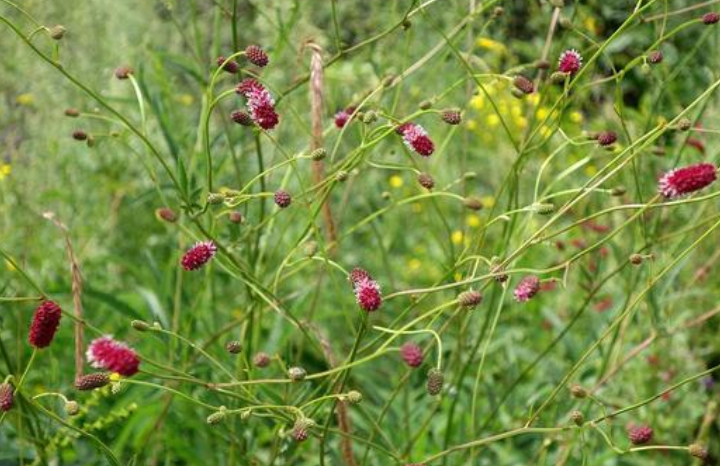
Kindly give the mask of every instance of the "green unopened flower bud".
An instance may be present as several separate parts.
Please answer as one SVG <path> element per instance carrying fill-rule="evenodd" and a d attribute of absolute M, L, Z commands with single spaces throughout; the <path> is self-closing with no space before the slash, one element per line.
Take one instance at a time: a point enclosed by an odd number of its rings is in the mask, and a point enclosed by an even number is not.
<path fill-rule="evenodd" d="M 573 28 L 572 21 L 569 17 L 562 16 L 559 21 L 559 25 L 563 28 L 568 30 Z"/>
<path fill-rule="evenodd" d="M 626 188 L 623 186 L 618 186 L 613 188 L 612 187 L 610 194 L 613 196 L 621 196 L 625 194 L 626 192 Z"/>
<path fill-rule="evenodd" d="M 297 382 L 302 381 L 306 378 L 307 374 L 306 370 L 300 367 L 291 367 L 288 371 L 288 376 L 292 381 Z"/>
<path fill-rule="evenodd" d="M 570 390 L 573 397 L 580 399 L 585 398 L 586 398 L 588 394 L 587 392 L 582 386 L 578 385 L 573 385 Z"/>
<path fill-rule="evenodd" d="M 635 253 L 629 257 L 629 262 L 633 265 L 637 266 L 642 264 L 644 260 L 643 256 L 641 254 Z"/>
<path fill-rule="evenodd" d="M 465 206 L 469 209 L 477 211 L 482 209 L 483 207 L 482 201 L 478 198 L 474 196 L 470 196 L 465 198 L 463 202 Z"/>
<path fill-rule="evenodd" d="M 524 98 L 526 94 L 522 91 L 520 89 L 514 88 L 512 89 L 511 90 L 511 95 L 517 99 L 522 99 Z"/>
<path fill-rule="evenodd" d="M 346 181 L 347 180 L 349 176 L 348 172 L 343 170 L 339 170 L 336 174 L 336 177 L 337 181 L 342 182 Z"/>
<path fill-rule="evenodd" d="M 347 400 L 352 404 L 357 404 L 361 402 L 363 398 L 363 395 L 358 391 L 353 390 L 347 393 Z"/>
<path fill-rule="evenodd" d="M 533 205 L 533 211 L 540 215 L 549 215 L 555 212 L 556 208 L 554 204 L 550 203 L 538 203 Z"/>
<path fill-rule="evenodd" d="M 140 320 L 133 320 L 131 323 L 131 327 L 136 330 L 142 332 L 148 331 L 150 329 L 150 325 L 144 321 Z"/>
<path fill-rule="evenodd" d="M 641 72 L 646 75 L 651 73 L 651 66 L 647 63 L 643 63 L 640 68 Z"/>
<path fill-rule="evenodd" d="M 409 19 L 405 18 L 402 23 L 402 26 L 404 30 L 405 30 L 409 29 L 412 25 L 412 23 Z"/>
<path fill-rule="evenodd" d="M 564 83 L 569 76 L 569 75 L 570 74 L 559 71 L 555 72 L 550 75 L 550 80 L 551 82 L 556 84 L 560 84 Z"/>
<path fill-rule="evenodd" d="M 371 124 L 378 120 L 377 119 L 377 113 L 374 111 L 370 110 L 365 113 L 362 120 L 364 124 Z"/>
<path fill-rule="evenodd" d="M 316 161 L 320 161 L 324 159 L 327 155 L 327 151 L 323 148 L 317 148 L 310 153 L 310 157 L 314 160 Z"/>
<path fill-rule="evenodd" d="M 688 453 L 693 457 L 698 458 L 704 460 L 708 458 L 708 450 L 703 446 L 695 443 L 688 446 Z"/>
<path fill-rule="evenodd" d="M 430 100 L 422 100 L 424 101 L 420 102 L 419 107 L 422 110 L 428 110 L 428 109 L 432 108 L 432 101 Z"/>
<path fill-rule="evenodd" d="M 227 408 L 224 406 L 220 406 L 219 410 L 209 415 L 206 420 L 207 424 L 215 425 L 223 421 L 227 416 Z"/>
<path fill-rule="evenodd" d="M 504 13 L 504 8 L 500 6 L 498 6 L 494 8 L 492 16 L 493 18 L 497 18 L 501 17 Z"/>
<path fill-rule="evenodd" d="M 389 87 L 393 85 L 396 78 L 394 75 L 389 75 L 385 77 L 382 82 L 383 87 Z"/>
<path fill-rule="evenodd" d="M 688 131 L 692 126 L 692 121 L 686 118 L 682 118 L 678 123 L 677 127 L 682 131 Z"/>
<path fill-rule="evenodd" d="M 387 191 L 383 191 L 381 194 L 381 197 L 385 200 L 390 200 L 392 197 L 391 193 Z"/>
<path fill-rule="evenodd" d="M 64 111 L 64 115 L 69 117 L 74 118 L 78 117 L 80 115 L 80 111 L 78 109 L 74 108 L 68 108 Z"/>
<path fill-rule="evenodd" d="M 468 308 L 473 308 L 482 302 L 483 296 L 479 291 L 473 290 L 468 290 L 458 295 L 458 303 L 462 306 Z"/>
<path fill-rule="evenodd" d="M 550 0 L 550 3 L 553 7 L 558 8 L 562 8 L 566 5 L 565 4 L 564 0 Z"/>
<path fill-rule="evenodd" d="M 304 252 L 307 257 L 312 257 L 316 254 L 318 250 L 318 246 L 317 242 L 313 241 L 307 241 L 304 246 Z"/>
<path fill-rule="evenodd" d="M 87 146 L 91 148 L 96 146 L 97 142 L 94 136 L 92 135 L 88 135 L 86 142 Z"/>
<path fill-rule="evenodd" d="M 70 416 L 74 416 L 80 413 L 80 404 L 75 401 L 70 400 L 65 403 L 64 408 L 66 413 Z"/>
<path fill-rule="evenodd" d="M 226 343 L 225 347 L 228 352 L 232 354 L 237 354 L 241 352 L 242 350 L 242 344 L 238 341 L 230 341 Z"/>
<path fill-rule="evenodd" d="M 477 178 L 477 173 L 475 172 L 467 172 L 463 174 L 463 178 L 467 181 L 472 180 Z"/>
<path fill-rule="evenodd" d="M 581 426 L 584 422 L 584 417 L 583 413 L 577 410 L 575 410 L 571 412 L 570 417 L 574 424 L 578 425 L 576 426 Z"/>
<path fill-rule="evenodd" d="M 64 36 L 66 32 L 66 28 L 64 26 L 60 25 L 56 25 L 51 27 L 48 29 L 49 34 L 52 39 L 57 41 L 61 40 Z"/>
<path fill-rule="evenodd" d="M 220 193 L 209 193 L 207 198 L 207 202 L 212 205 L 214 205 L 222 203 L 225 199 L 225 195 Z"/>

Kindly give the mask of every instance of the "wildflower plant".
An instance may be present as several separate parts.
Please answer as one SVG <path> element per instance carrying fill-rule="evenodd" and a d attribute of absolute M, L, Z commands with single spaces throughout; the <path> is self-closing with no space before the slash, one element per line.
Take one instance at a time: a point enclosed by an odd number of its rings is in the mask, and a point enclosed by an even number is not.
<path fill-rule="evenodd" d="M 631 2 L 507 1 L 276 2 L 236 1 L 82 3 L 0 0 L 2 55 L 0 129 L 0 457 L 25 464 L 269 464 L 318 465 L 589 464 L 687 464 L 720 456 L 713 438 L 720 348 L 717 340 L 718 192 L 718 12 L 714 2 L 640 0 Z"/>

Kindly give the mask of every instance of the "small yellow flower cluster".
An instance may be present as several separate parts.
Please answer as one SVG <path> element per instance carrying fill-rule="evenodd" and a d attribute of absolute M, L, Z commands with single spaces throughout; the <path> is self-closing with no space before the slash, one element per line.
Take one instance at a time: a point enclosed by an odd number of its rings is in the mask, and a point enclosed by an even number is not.
<path fill-rule="evenodd" d="M 11 174 L 12 170 L 12 168 L 10 164 L 6 163 L 1 163 L 0 166 L 0 180 L 2 180 Z"/>

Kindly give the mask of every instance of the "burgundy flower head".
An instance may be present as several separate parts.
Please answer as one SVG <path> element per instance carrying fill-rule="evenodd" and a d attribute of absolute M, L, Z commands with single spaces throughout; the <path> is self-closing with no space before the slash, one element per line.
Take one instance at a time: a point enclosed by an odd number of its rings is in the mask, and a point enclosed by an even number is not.
<path fill-rule="evenodd" d="M 609 146 L 613 144 L 617 141 L 617 134 L 612 131 L 603 131 L 597 135 L 597 141 L 600 146 Z"/>
<path fill-rule="evenodd" d="M 653 437 L 653 429 L 648 426 L 637 426 L 629 429 L 628 433 L 628 437 L 632 444 L 636 445 L 640 445 L 645 444 L 651 441 Z"/>
<path fill-rule="evenodd" d="M 217 58 L 217 66 L 222 68 L 225 71 L 229 73 L 234 74 L 238 73 L 239 69 L 238 65 L 235 61 L 231 60 L 223 65 L 227 57 L 221 56 Z"/>
<path fill-rule="evenodd" d="M 702 22 L 707 25 L 717 24 L 719 20 L 720 22 L 720 15 L 716 12 L 708 12 L 702 16 Z"/>
<path fill-rule="evenodd" d="M 14 404 L 14 390 L 13 386 L 9 383 L 2 383 L 0 386 L 0 411 L 7 412 L 11 410 Z"/>
<path fill-rule="evenodd" d="M 292 202 L 292 198 L 290 194 L 283 190 L 277 190 L 274 194 L 274 201 L 277 206 L 284 209 L 290 206 Z"/>
<path fill-rule="evenodd" d="M 279 122 L 279 116 L 276 112 L 274 99 L 264 86 L 256 80 L 252 78 L 245 78 L 236 88 L 236 92 L 247 99 L 247 109 L 252 120 L 263 129 L 270 130 L 274 128 Z"/>
<path fill-rule="evenodd" d="M 249 114 L 245 112 L 240 110 L 236 110 L 231 113 L 231 119 L 236 123 L 243 126 L 253 126 L 254 122 L 252 118 Z"/>
<path fill-rule="evenodd" d="M 87 358 L 93 367 L 99 368 L 114 372 L 126 377 L 136 374 L 139 370 L 140 360 L 136 352 L 124 343 L 116 341 L 110 336 L 104 336 L 96 339 L 92 341 L 86 353 Z"/>
<path fill-rule="evenodd" d="M 529 300 L 535 296 L 538 292 L 540 288 L 540 282 L 538 277 L 534 276 L 528 276 L 523 278 L 513 291 L 513 294 L 517 302 L 525 302 Z"/>
<path fill-rule="evenodd" d="M 380 308 L 383 302 L 380 288 L 377 282 L 370 278 L 362 278 L 355 283 L 354 289 L 357 302 L 362 309 L 368 312 L 373 312 Z"/>
<path fill-rule="evenodd" d="M 583 60 L 581 55 L 575 49 L 570 49 L 563 52 L 560 57 L 558 63 L 558 70 L 564 73 L 573 74 L 577 72 L 582 65 Z"/>
<path fill-rule="evenodd" d="M 717 167 L 711 163 L 699 163 L 682 168 L 671 170 L 665 174 L 659 179 L 658 186 L 658 191 L 666 198 L 671 199 L 703 189 L 714 182 L 717 177 Z"/>
<path fill-rule="evenodd" d="M 405 144 L 408 148 L 422 156 L 427 157 L 431 155 L 434 151 L 434 144 L 422 126 L 414 123 L 404 123 L 396 128 L 396 132 L 402 136 Z"/>
<path fill-rule="evenodd" d="M 213 258 L 217 251 L 216 245 L 211 241 L 207 241 L 203 242 L 198 242 L 186 252 L 181 261 L 183 268 L 188 271 L 196 270 L 202 267 Z"/>
<path fill-rule="evenodd" d="M 422 364 L 423 360 L 423 353 L 421 347 L 415 343 L 409 342 L 403 345 L 400 349 L 401 356 L 404 361 L 411 367 L 418 367 Z"/>
<path fill-rule="evenodd" d="M 347 107 L 346 109 L 338 111 L 334 117 L 334 121 L 337 128 L 343 128 L 351 119 L 356 110 L 355 107 Z"/>
<path fill-rule="evenodd" d="M 269 59 L 267 55 L 259 46 L 255 45 L 249 45 L 245 50 L 245 55 L 248 60 L 249 61 L 256 66 L 261 67 L 265 67 L 269 63 Z"/>
<path fill-rule="evenodd" d="M 44 348 L 50 345 L 56 333 L 62 314 L 61 308 L 54 301 L 45 301 L 36 309 L 29 333 L 29 343 L 36 348 Z"/>

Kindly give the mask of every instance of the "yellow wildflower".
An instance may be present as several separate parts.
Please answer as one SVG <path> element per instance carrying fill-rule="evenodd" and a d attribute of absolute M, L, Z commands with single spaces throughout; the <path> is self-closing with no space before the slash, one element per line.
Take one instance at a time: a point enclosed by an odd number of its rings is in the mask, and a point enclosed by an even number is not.
<path fill-rule="evenodd" d="M 480 218 L 477 214 L 470 214 L 466 216 L 466 223 L 469 227 L 474 228 L 479 227 L 481 223 Z"/>
<path fill-rule="evenodd" d="M 402 187 L 404 183 L 402 177 L 401 177 L 397 175 L 394 175 L 390 177 L 389 182 L 390 186 L 393 188 L 397 189 Z"/>
<path fill-rule="evenodd" d="M 25 93 L 18 95 L 16 98 L 16 102 L 18 105 L 27 106 L 32 105 L 34 102 L 34 96 L 30 93 Z"/>
<path fill-rule="evenodd" d="M 494 40 L 489 38 L 483 37 L 479 37 L 476 42 L 477 46 L 488 50 L 493 52 L 500 53 L 505 53 L 506 49 L 505 45 L 500 42 Z"/>
<path fill-rule="evenodd" d="M 451 240 L 453 244 L 458 245 L 462 243 L 464 236 L 463 232 L 459 230 L 455 230 L 452 234 L 451 236 Z"/>

